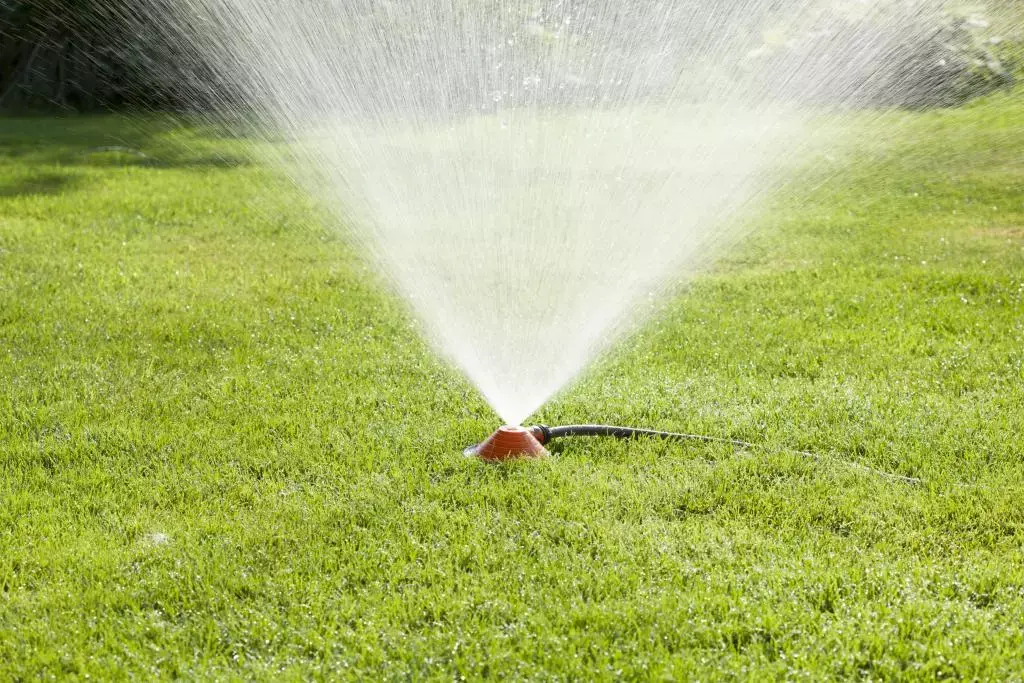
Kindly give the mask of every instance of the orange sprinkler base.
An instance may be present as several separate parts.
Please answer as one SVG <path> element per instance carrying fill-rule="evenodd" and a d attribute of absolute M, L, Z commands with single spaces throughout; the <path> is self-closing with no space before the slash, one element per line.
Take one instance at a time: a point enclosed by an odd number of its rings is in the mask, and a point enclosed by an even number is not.
<path fill-rule="evenodd" d="M 474 456 L 489 462 L 502 462 L 510 460 L 528 458 L 540 458 L 549 454 L 530 430 L 522 427 L 505 425 L 500 428 L 484 441 L 465 450 L 464 454 L 468 456 Z"/>

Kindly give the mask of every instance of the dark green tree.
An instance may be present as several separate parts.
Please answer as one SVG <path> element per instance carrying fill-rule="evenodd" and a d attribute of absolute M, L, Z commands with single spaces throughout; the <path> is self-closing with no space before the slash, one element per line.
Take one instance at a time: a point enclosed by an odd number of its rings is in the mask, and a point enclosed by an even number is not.
<path fill-rule="evenodd" d="M 157 15 L 148 16 L 139 10 L 149 5 L 125 0 L 0 0 L 0 111 L 65 110 L 87 111 L 96 109 L 135 106 L 160 108 L 181 106 L 190 100 L 189 94 L 203 77 L 188 44 L 174 40 Z"/>

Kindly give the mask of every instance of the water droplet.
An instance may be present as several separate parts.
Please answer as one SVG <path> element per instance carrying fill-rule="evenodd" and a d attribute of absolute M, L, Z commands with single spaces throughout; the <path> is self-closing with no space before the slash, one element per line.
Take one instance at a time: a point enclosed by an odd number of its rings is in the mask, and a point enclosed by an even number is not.
<path fill-rule="evenodd" d="M 146 536 L 146 540 L 153 545 L 165 545 L 171 540 L 168 534 L 161 532 L 152 532 Z"/>

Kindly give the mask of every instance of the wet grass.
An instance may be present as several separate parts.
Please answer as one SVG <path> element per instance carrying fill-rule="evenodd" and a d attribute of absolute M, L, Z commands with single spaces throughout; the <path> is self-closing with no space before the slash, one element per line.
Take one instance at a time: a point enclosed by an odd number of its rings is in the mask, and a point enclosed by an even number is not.
<path fill-rule="evenodd" d="M 211 162 L 239 158 L 236 144 L 160 122 L 105 118 L 0 121 L 0 679 L 91 678 L 755 678 L 1019 679 L 1024 670 L 1024 109 L 1018 92 L 952 111 L 900 115 L 902 134 L 813 191 L 778 201 L 759 219 L 764 230 L 671 302 L 662 315 L 537 417 L 547 422 L 607 421 L 739 437 L 769 446 L 749 452 L 692 443 L 566 441 L 547 462 L 492 468 L 461 458 L 460 449 L 495 427 L 495 418 L 472 390 L 425 349 L 404 314 L 346 242 L 326 227 L 312 205 L 254 164 Z M 920 486 L 893 483 L 844 461 L 924 479 Z M 785 445 L 821 452 L 821 462 L 770 450 Z"/>

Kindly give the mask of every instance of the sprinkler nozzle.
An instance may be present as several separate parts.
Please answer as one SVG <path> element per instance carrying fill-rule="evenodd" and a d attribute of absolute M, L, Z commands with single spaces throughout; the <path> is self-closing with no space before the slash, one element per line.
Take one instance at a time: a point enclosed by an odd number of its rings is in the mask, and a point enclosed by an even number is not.
<path fill-rule="evenodd" d="M 535 432 L 536 428 L 527 428 L 507 425 L 501 427 L 484 441 L 480 443 L 465 449 L 464 454 L 468 456 L 474 456 L 489 462 L 501 462 L 509 460 L 527 458 L 540 458 L 548 455 L 547 451 L 542 445 L 538 437 L 544 434 Z"/>

